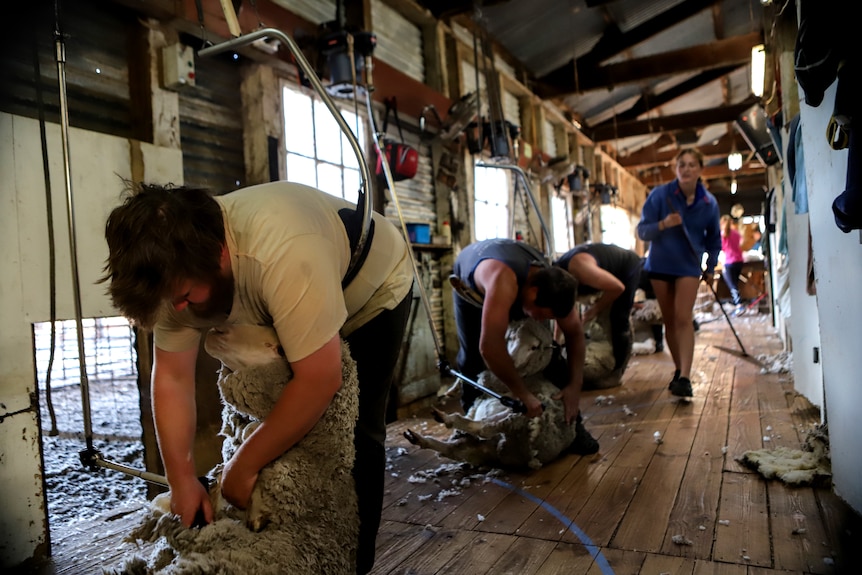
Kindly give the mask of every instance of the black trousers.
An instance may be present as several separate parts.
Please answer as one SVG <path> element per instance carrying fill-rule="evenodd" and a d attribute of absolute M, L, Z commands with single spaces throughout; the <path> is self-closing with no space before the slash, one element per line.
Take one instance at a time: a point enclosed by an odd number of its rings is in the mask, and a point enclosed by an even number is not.
<path fill-rule="evenodd" d="M 360 389 L 359 416 L 355 430 L 356 455 L 353 471 L 358 500 L 360 526 L 357 562 L 357 574 L 364 575 L 372 569 L 375 559 L 376 538 L 380 523 L 384 489 L 386 424 L 385 417 L 394 369 L 400 352 L 413 297 L 411 291 L 395 308 L 381 313 L 345 338 L 356 362 Z"/>
<path fill-rule="evenodd" d="M 615 362 L 614 369 L 622 368 L 631 353 L 633 338 L 630 318 L 634 300 L 635 293 L 638 288 L 639 272 L 634 274 L 626 281 L 624 292 L 613 302 L 609 311 L 609 318 L 611 326 L 611 340 Z"/>
<path fill-rule="evenodd" d="M 459 343 L 459 349 L 456 360 L 456 366 L 462 374 L 475 382 L 479 374 L 487 368 L 479 349 L 481 330 L 482 309 L 467 301 L 453 290 L 454 315 Z M 464 383 L 461 387 L 461 405 L 465 412 L 482 393 L 474 387 Z"/>

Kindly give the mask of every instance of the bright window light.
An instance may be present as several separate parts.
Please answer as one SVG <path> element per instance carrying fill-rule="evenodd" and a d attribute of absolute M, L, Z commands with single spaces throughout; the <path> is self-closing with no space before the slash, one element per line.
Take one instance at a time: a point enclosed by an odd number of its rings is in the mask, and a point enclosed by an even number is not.
<path fill-rule="evenodd" d="M 572 232 L 572 226 L 567 198 L 553 194 L 551 197 L 551 210 L 554 240 L 554 247 L 557 254 L 561 255 L 573 247 Z"/>
<path fill-rule="evenodd" d="M 751 85 L 752 93 L 757 97 L 762 97 L 764 89 L 765 65 L 765 46 L 761 44 L 752 48 L 751 55 Z"/>
<path fill-rule="evenodd" d="M 509 205 L 510 185 L 508 173 L 501 168 L 475 166 L 474 175 L 474 225 L 476 242 L 486 239 L 509 237 Z"/>
<path fill-rule="evenodd" d="M 621 208 L 618 208 L 611 205 L 602 205 L 600 209 L 602 236 L 602 242 L 616 245 L 625 249 L 634 249 L 635 230 L 633 228 L 631 218 L 628 212 Z"/>

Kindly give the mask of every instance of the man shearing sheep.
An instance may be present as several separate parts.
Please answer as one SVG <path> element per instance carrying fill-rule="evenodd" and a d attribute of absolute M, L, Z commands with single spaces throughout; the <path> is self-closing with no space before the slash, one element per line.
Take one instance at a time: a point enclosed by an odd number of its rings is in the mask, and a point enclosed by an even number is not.
<path fill-rule="evenodd" d="M 635 252 L 612 244 L 594 243 L 576 246 L 557 259 L 553 264 L 568 271 L 578 282 L 578 296 L 602 293 L 584 313 L 582 319 L 584 323 L 594 320 L 601 313 L 608 309 L 611 330 L 610 339 L 613 350 L 615 372 L 623 372 L 631 353 L 632 339 L 630 319 L 635 293 L 638 288 L 643 260 Z"/>
<path fill-rule="evenodd" d="M 375 212 L 366 256 L 351 282 L 345 280 L 352 254 L 349 232 L 339 213 L 353 208 L 352 204 L 305 185 L 275 181 L 217 196 L 200 189 L 134 184 L 122 204 L 111 211 L 105 228 L 109 254 L 102 281 L 108 281 L 110 297 L 122 314 L 143 328 L 153 329 L 155 349 L 152 383 L 153 407 L 159 445 L 171 493 L 171 509 L 189 527 L 199 509 L 212 522 L 213 513 L 207 493 L 197 478 L 192 453 L 195 431 L 195 364 L 202 332 L 223 324 L 272 325 L 294 374 L 270 414 L 224 465 L 221 493 L 233 505 L 245 509 L 261 469 L 297 443 L 318 421 L 342 384 L 341 338 L 347 341 L 357 365 L 360 385 L 359 416 L 355 431 L 356 458 L 353 471 L 359 504 L 360 531 L 357 573 L 364 574 L 372 569 L 382 506 L 385 458 L 385 412 L 394 366 L 398 356 L 411 303 L 413 278 L 407 245 L 396 226 Z"/>
<path fill-rule="evenodd" d="M 462 249 L 455 262 L 453 273 L 455 285 L 466 287 L 482 301 L 472 301 L 457 289 L 453 292 L 456 324 L 460 347 L 457 358 L 457 366 L 464 375 L 474 381 L 485 368 L 491 370 L 525 406 L 527 417 L 536 417 L 542 414 L 542 402 L 527 389 L 507 350 L 506 333 L 511 321 L 528 316 L 539 321 L 555 320 L 565 338 L 568 367 L 563 381 L 553 381 L 561 390 L 554 399 L 564 401 L 566 423 L 576 422 L 577 435 L 570 448 L 572 453 L 591 454 L 598 452 L 599 444 L 583 426 L 579 405 L 582 386 L 585 345 L 583 327 L 575 306 L 576 280 L 563 269 L 549 265 L 538 250 L 522 242 L 508 239 L 489 239 L 471 244 Z M 462 387 L 461 402 L 465 412 L 479 395 L 479 391 L 465 383 Z"/>

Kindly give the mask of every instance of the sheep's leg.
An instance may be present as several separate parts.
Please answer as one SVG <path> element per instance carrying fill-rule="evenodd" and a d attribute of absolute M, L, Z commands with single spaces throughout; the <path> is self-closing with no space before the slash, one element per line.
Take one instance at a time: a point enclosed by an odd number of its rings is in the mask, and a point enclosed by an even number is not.
<path fill-rule="evenodd" d="M 404 437 L 413 444 L 422 448 L 431 449 L 450 459 L 468 462 L 477 466 L 487 465 L 492 466 L 497 464 L 499 460 L 497 453 L 498 440 L 483 439 L 468 435 L 464 435 L 447 441 L 441 441 L 432 437 L 424 436 L 408 429 L 404 433 Z"/>
<path fill-rule="evenodd" d="M 246 525 L 252 532 L 259 532 L 265 528 L 270 522 L 269 511 L 264 504 L 260 488 L 256 485 L 252 492 L 250 503 L 246 511 Z"/>
<path fill-rule="evenodd" d="M 481 420 L 477 420 L 466 417 L 458 413 L 446 413 L 434 407 L 434 419 L 443 424 L 448 428 L 460 430 L 475 436 L 486 439 L 491 438 L 499 434 L 499 422 L 508 418 L 508 414 L 502 414 L 501 416 L 485 418 Z"/>

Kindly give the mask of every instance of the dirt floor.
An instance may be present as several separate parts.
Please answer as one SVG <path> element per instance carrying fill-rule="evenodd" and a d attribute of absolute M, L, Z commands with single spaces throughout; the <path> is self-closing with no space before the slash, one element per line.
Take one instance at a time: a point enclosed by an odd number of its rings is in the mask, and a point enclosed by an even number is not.
<path fill-rule="evenodd" d="M 56 435 L 51 435 L 52 423 L 44 389 L 40 389 L 42 439 L 44 447 L 44 465 L 48 504 L 49 528 L 53 530 L 77 521 L 90 519 L 133 500 L 146 501 L 147 484 L 138 477 L 103 468 L 92 470 L 82 464 L 79 453 L 87 448 L 84 430 L 81 384 L 64 384 L 52 390 L 51 397 L 56 419 Z M 132 376 L 120 379 L 96 380 L 89 381 L 93 447 L 104 459 L 138 469 L 143 469 L 143 451 L 138 390 Z"/>

